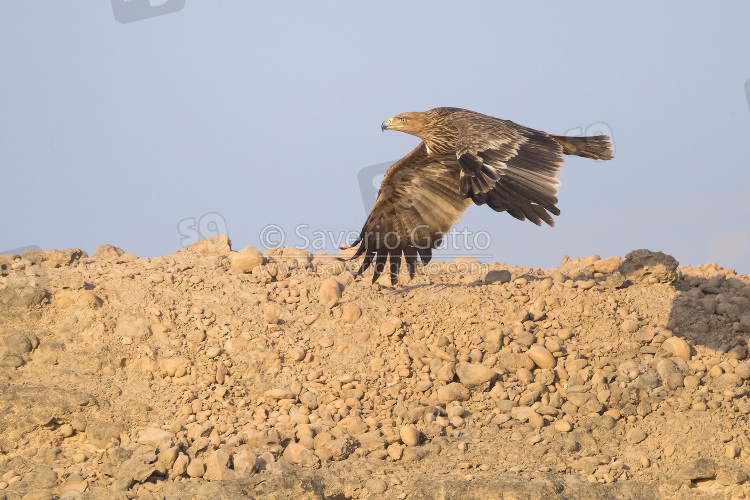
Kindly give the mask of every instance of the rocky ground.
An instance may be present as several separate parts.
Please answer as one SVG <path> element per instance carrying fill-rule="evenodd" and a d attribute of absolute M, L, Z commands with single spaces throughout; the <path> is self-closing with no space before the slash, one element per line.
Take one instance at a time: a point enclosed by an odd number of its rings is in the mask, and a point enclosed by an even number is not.
<path fill-rule="evenodd" d="M 750 330 L 750 278 L 719 266 L 680 267 L 670 256 L 640 250 L 621 257 L 565 259 L 557 269 L 523 268 L 466 258 L 427 266 L 412 279 L 403 273 L 397 287 L 355 277 L 333 256 L 288 249 L 231 251 L 227 238 L 218 236 L 160 258 L 141 258 L 105 244 L 90 257 L 80 250 L 36 250 L 0 258 L 0 499 L 95 498 L 352 498 L 745 498 L 750 496 L 750 365 L 747 359 Z"/>

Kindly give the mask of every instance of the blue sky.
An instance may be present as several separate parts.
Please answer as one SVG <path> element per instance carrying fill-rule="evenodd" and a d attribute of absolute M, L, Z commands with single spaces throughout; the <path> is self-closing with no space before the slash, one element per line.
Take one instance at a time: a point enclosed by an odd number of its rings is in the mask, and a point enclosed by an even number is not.
<path fill-rule="evenodd" d="M 194 240 L 202 224 L 205 233 L 225 226 L 236 250 L 250 244 L 261 248 L 264 226 L 279 226 L 291 246 L 322 234 L 330 234 L 327 249 L 332 252 L 335 240 L 361 228 L 366 216 L 358 176 L 360 169 L 401 158 L 419 142 L 410 135 L 380 131 L 380 122 L 395 114 L 444 106 L 463 107 L 557 134 L 606 127 L 615 141 L 616 158 L 608 163 L 568 157 L 562 172 L 556 228 L 540 227 L 482 207 L 470 207 L 457 230 L 490 235 L 489 247 L 443 251 L 446 258 L 458 253 L 527 266 L 555 267 L 563 256 L 622 255 L 638 247 L 665 251 L 685 264 L 716 263 L 750 273 L 750 228 L 746 219 L 750 181 L 750 111 L 744 84 L 750 76 L 750 3 L 711 4 L 655 2 L 497 5 L 493 3 L 380 2 L 376 4 L 333 2 L 187 2 L 181 11 L 126 24 L 116 22 L 110 1 L 73 2 L 7 2 L 0 5 L 0 60 L 5 74 L 0 108 L 0 171 L 2 175 L 0 251 L 33 244 L 45 248 L 82 248 L 90 253 L 101 243 L 112 243 L 139 256 L 165 255 Z"/>

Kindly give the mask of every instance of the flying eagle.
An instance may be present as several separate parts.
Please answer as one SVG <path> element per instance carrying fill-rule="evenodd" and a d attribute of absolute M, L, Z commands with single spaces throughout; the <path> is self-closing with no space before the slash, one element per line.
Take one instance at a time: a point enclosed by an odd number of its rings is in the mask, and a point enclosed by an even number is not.
<path fill-rule="evenodd" d="M 460 218 L 470 204 L 486 205 L 498 212 L 506 211 L 519 220 L 529 220 L 538 225 L 543 221 L 553 227 L 554 222 L 550 214 L 558 216 L 560 212 L 556 206 L 559 182 L 557 176 L 565 154 L 595 159 L 612 159 L 609 136 L 575 137 L 559 136 L 525 127 L 509 121 L 458 108 L 437 108 L 424 112 L 402 113 L 384 121 L 380 129 L 401 131 L 418 137 L 423 141 L 410 153 L 390 167 L 384 177 L 374 206 L 357 240 L 349 246 L 360 245 L 352 259 L 365 255 L 357 275 L 361 274 L 374 262 L 373 284 L 384 271 L 387 259 L 392 284 L 396 285 L 403 255 L 412 278 L 419 258 L 425 265 L 431 260 L 433 248 L 439 247 L 443 237 Z"/>

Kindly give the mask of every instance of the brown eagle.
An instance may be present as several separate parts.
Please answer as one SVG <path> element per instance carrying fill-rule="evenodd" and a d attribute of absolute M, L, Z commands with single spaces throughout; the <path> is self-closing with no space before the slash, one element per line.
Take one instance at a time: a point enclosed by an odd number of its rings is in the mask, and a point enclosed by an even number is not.
<path fill-rule="evenodd" d="M 509 121 L 458 108 L 436 108 L 425 112 L 402 113 L 384 121 L 380 129 L 401 131 L 419 137 L 423 141 L 410 153 L 390 167 L 384 177 L 374 206 L 358 238 L 351 246 L 360 245 L 352 259 L 365 255 L 357 275 L 361 274 L 374 262 L 373 284 L 383 272 L 387 261 L 392 285 L 396 285 L 403 255 L 412 278 L 419 258 L 425 265 L 431 260 L 433 248 L 439 247 L 443 237 L 459 219 L 470 204 L 486 205 L 498 212 L 506 211 L 519 220 L 529 220 L 538 225 L 543 221 L 553 227 L 554 222 L 551 216 L 561 214 L 556 206 L 559 182 L 557 176 L 565 154 L 595 159 L 612 159 L 609 136 L 575 137 L 559 136 L 525 127 Z"/>

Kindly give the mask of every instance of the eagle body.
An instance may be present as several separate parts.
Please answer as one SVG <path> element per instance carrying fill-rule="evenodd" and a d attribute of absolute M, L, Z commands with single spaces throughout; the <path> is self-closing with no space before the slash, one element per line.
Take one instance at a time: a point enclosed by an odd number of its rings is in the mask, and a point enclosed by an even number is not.
<path fill-rule="evenodd" d="M 373 283 L 385 269 L 387 261 L 392 284 L 397 283 L 402 257 L 412 277 L 419 259 L 425 264 L 430 261 L 433 249 L 439 246 L 443 237 L 460 219 L 469 204 L 486 205 L 498 212 L 506 211 L 516 219 L 555 225 L 551 215 L 560 215 L 557 205 L 558 175 L 565 154 L 595 159 L 612 159 L 609 136 L 578 137 L 556 136 L 483 114 L 459 108 L 436 108 L 425 112 L 410 112 L 397 115 L 383 122 L 380 129 L 401 131 L 419 137 L 422 141 L 414 150 L 390 167 L 384 177 L 374 206 L 353 246 L 360 245 L 353 257 L 365 256 L 359 274 L 374 264 Z"/>

